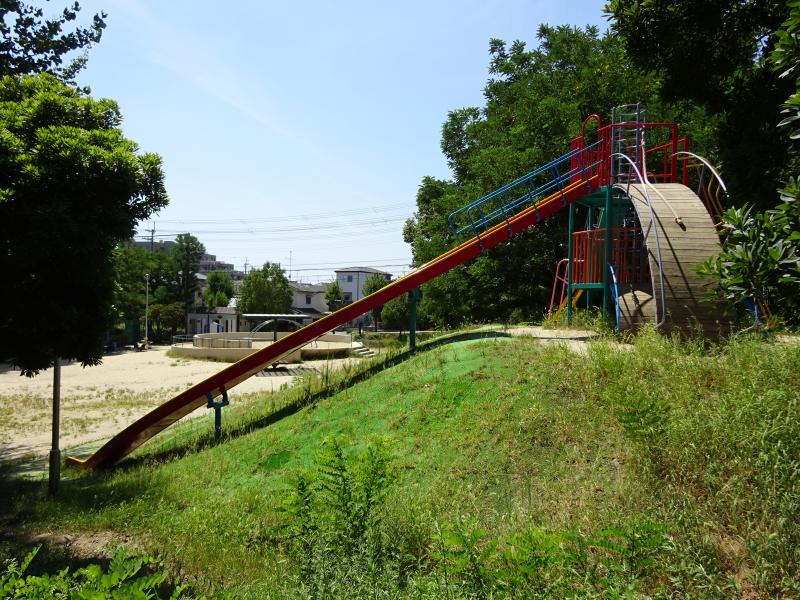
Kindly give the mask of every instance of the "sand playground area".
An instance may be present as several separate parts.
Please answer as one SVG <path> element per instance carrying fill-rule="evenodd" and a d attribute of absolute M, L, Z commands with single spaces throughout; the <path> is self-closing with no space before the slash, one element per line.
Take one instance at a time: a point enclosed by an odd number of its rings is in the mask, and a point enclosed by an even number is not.
<path fill-rule="evenodd" d="M 226 363 L 167 356 L 170 346 L 157 346 L 142 352 L 126 351 L 106 356 L 101 365 L 84 368 L 78 363 L 63 364 L 61 371 L 61 429 L 60 444 L 61 450 L 110 437 L 137 419 L 182 391 L 228 366 Z M 0 364 L 0 461 L 45 457 L 49 451 L 51 442 L 52 396 L 53 371 L 49 369 L 32 378 L 21 376 L 19 371 Z M 300 375 L 358 359 L 331 359 L 292 364 L 250 378 L 229 391 L 231 403 L 254 400 L 260 393 L 273 391 L 290 384 Z M 209 410 L 202 406 L 186 418 L 205 415 Z"/>

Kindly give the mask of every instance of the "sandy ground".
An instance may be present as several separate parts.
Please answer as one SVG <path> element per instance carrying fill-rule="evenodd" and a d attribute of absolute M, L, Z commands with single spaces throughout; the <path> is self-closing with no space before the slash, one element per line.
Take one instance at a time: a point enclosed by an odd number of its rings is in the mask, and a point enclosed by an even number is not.
<path fill-rule="evenodd" d="M 63 365 L 61 371 L 61 449 L 109 437 L 181 391 L 223 369 L 227 363 L 167 357 L 166 353 L 169 348 L 164 346 L 141 352 L 125 352 L 105 357 L 102 365 L 83 369 L 78 363 Z M 16 459 L 27 456 L 42 457 L 49 451 L 51 440 L 52 368 L 33 378 L 22 377 L 19 372 L 0 365 L 0 460 Z M 300 374 L 321 368 L 326 363 L 335 366 L 351 358 L 326 361 L 308 361 L 300 365 L 290 365 L 244 381 L 229 392 L 230 401 L 243 400 L 255 393 L 275 390 L 290 383 Z M 189 417 L 206 414 L 207 409 L 202 407 Z"/>

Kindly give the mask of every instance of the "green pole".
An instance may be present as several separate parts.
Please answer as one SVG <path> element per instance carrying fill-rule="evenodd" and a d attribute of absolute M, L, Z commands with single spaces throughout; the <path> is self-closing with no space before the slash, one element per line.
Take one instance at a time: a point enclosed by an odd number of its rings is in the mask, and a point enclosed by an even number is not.
<path fill-rule="evenodd" d="M 408 293 L 409 310 L 408 312 L 409 318 L 408 322 L 409 332 L 409 350 L 413 352 L 416 346 L 416 314 L 417 304 L 421 297 L 421 291 L 419 288 L 415 288 Z"/>
<path fill-rule="evenodd" d="M 567 292 L 566 296 L 567 302 L 567 323 L 571 325 L 572 317 L 572 277 L 573 255 L 573 243 L 574 221 L 574 215 L 576 208 L 572 206 L 569 206 L 568 235 L 568 256 L 567 279 Z"/>
<path fill-rule="evenodd" d="M 585 273 L 592 274 L 592 266 L 595 260 L 597 260 L 594 244 L 587 244 L 588 251 L 588 255 L 586 259 L 588 263 Z M 587 221 L 587 230 L 591 231 L 594 227 L 595 223 L 594 216 L 595 209 L 593 205 L 589 209 Z M 592 295 L 593 290 L 590 288 L 585 288 L 585 305 L 587 313 L 591 309 Z M 594 283 L 594 281 L 590 281 L 589 283 Z"/>
<path fill-rule="evenodd" d="M 611 260 L 611 255 L 613 228 L 614 222 L 612 216 L 612 186 L 606 186 L 606 204 L 604 213 L 605 221 L 604 259 L 602 267 L 603 271 L 603 301 L 602 312 L 603 318 L 606 318 L 609 305 L 609 273 L 608 264 Z"/>

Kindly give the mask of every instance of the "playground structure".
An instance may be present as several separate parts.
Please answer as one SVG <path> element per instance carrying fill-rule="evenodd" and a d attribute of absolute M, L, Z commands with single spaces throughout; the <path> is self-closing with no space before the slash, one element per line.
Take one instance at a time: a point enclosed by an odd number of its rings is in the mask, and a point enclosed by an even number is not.
<path fill-rule="evenodd" d="M 566 311 L 568 322 L 579 304 L 600 309 L 603 314 L 613 314 L 617 329 L 630 330 L 649 323 L 664 331 L 701 332 L 707 337 L 714 338 L 728 332 L 729 324 L 718 315 L 717 307 L 707 299 L 709 282 L 695 275 L 696 266 L 720 250 L 717 228 L 721 218 L 725 186 L 716 170 L 704 159 L 690 152 L 688 138 L 680 137 L 676 123 L 648 123 L 645 108 L 638 104 L 614 108 L 611 125 L 601 126 L 599 115 L 592 115 L 583 122 L 582 135 L 571 140 L 573 151 L 595 147 L 604 155 L 601 186 L 573 203 L 569 213 L 568 256 L 557 264 L 550 306 L 551 312 Z M 593 121 L 597 123 L 595 144 L 586 144 L 586 126 Z M 585 217 L 585 228 L 576 232 L 578 217 Z M 689 187 L 690 181 L 697 186 L 694 192 Z"/>
<path fill-rule="evenodd" d="M 290 334 L 291 332 L 252 331 L 254 332 L 203 333 L 193 335 L 190 343 L 173 343 L 171 350 L 177 355 L 195 358 L 230 361 L 239 360 L 261 349 Z M 303 346 L 286 355 L 282 356 L 280 360 L 284 362 L 298 362 L 302 360 L 320 359 L 347 356 L 354 350 L 361 347 L 360 343 L 354 342 L 351 335 L 346 333 L 328 333 L 312 340 Z"/>
<path fill-rule="evenodd" d="M 575 296 L 581 294 L 589 306 L 598 305 L 605 314 L 613 307 L 619 324 L 633 327 L 648 321 L 663 329 L 700 326 L 711 335 L 716 322 L 712 306 L 702 303 L 705 282 L 697 280 L 692 267 L 717 251 L 718 243 L 711 214 L 701 199 L 686 186 L 689 180 L 688 140 L 679 137 L 676 123 L 648 123 L 641 105 L 614 110 L 612 123 L 603 127 L 597 114 L 586 119 L 580 137 L 573 139 L 570 152 L 452 213 L 447 220 L 455 237 L 465 241 L 372 294 L 358 300 L 279 339 L 186 390 L 127 427 L 89 457 L 67 456 L 68 463 L 81 468 L 109 467 L 179 419 L 205 404 L 219 415 L 220 407 L 228 403 L 227 390 L 319 337 L 402 294 L 418 299 L 418 286 L 462 264 L 563 209 L 569 208 L 569 243 L 563 294 L 570 317 Z M 585 211 L 587 227 L 575 232 L 576 212 Z M 586 124 L 597 121 L 596 140 L 587 142 Z"/>

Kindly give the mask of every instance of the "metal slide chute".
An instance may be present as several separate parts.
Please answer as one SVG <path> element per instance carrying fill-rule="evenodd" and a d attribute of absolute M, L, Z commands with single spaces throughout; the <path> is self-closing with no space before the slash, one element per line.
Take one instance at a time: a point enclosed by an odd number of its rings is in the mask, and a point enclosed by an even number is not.
<path fill-rule="evenodd" d="M 205 380 L 189 388 L 128 426 L 85 460 L 74 456 L 67 456 L 67 463 L 85 470 L 113 465 L 155 435 L 215 397 L 226 395 L 228 390 L 316 338 L 401 295 L 409 292 L 434 278 L 479 255 L 481 251 L 495 246 L 543 220 L 599 186 L 600 176 L 594 147 L 572 152 L 521 178 L 466 207 L 469 216 L 478 215 L 478 221 L 463 225 L 462 234 L 474 232 L 475 236 L 372 294 L 356 301 L 286 336 L 231 365 Z M 576 168 L 558 169 L 560 165 L 580 165 Z"/>

